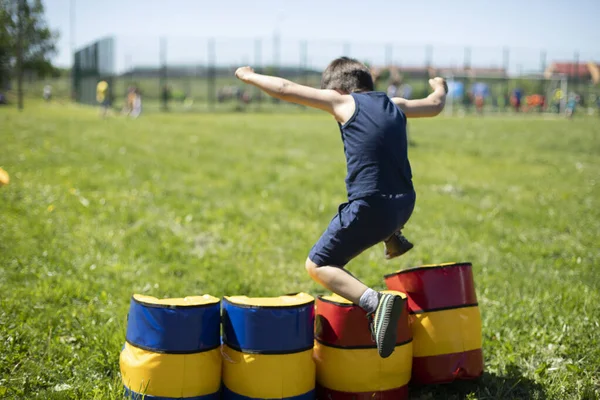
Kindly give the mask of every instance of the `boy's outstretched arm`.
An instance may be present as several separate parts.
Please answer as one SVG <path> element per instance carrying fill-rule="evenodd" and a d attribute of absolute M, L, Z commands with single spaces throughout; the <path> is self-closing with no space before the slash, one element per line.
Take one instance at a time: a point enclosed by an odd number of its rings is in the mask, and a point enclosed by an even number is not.
<path fill-rule="evenodd" d="M 439 77 L 429 80 L 429 84 L 435 90 L 427 97 L 422 99 L 408 100 L 403 98 L 395 97 L 391 99 L 404 113 L 409 118 L 430 117 L 437 116 L 443 110 L 445 103 L 446 95 L 448 91 L 447 85 L 444 79 Z"/>
<path fill-rule="evenodd" d="M 239 67 L 235 73 L 236 77 L 246 83 L 254 85 L 271 96 L 281 100 L 320 109 L 332 114 L 337 120 L 345 102 L 347 102 L 343 95 L 333 90 L 323 90 L 298 84 L 282 78 L 255 73 L 251 67 Z"/>

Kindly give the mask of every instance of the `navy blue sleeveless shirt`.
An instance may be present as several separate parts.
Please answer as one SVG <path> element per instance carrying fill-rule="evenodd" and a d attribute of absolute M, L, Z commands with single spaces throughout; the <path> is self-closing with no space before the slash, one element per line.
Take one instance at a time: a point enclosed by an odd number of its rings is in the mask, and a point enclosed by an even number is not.
<path fill-rule="evenodd" d="M 351 93 L 356 105 L 354 115 L 343 125 L 339 124 L 347 163 L 347 175 L 345 180 L 349 201 L 377 194 L 389 195 L 409 193 L 414 191 L 411 168 L 408 158 L 407 149 L 406 118 L 404 114 L 389 98 L 385 92 L 366 92 L 364 93 Z"/>

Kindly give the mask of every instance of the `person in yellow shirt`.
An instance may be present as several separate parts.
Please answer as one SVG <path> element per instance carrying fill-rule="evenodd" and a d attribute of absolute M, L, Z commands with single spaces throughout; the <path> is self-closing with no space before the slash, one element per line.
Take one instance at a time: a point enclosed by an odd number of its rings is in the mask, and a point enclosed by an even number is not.
<path fill-rule="evenodd" d="M 562 103 L 563 95 L 563 91 L 560 89 L 555 89 L 555 90 L 553 94 L 553 104 L 556 114 L 560 113 L 561 101 Z"/>
<path fill-rule="evenodd" d="M 102 80 L 102 81 L 98 82 L 96 89 L 96 101 L 100 104 L 101 108 L 101 116 L 104 117 L 107 115 L 110 104 L 109 91 L 109 85 L 106 81 Z"/>

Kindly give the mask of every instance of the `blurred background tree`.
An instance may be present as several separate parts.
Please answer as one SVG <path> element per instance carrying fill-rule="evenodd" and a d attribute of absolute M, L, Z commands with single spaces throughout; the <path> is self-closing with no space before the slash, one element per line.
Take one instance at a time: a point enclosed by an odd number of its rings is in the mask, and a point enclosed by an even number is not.
<path fill-rule="evenodd" d="M 56 52 L 56 42 L 59 34 L 49 29 L 44 18 L 44 7 L 41 0 L 0 0 L 0 89 L 7 88 L 12 78 L 16 78 L 18 89 L 18 100 L 19 108 L 23 109 L 23 96 L 22 85 L 25 72 L 34 74 L 38 77 L 43 77 L 60 73 L 52 65 L 50 59 Z"/>

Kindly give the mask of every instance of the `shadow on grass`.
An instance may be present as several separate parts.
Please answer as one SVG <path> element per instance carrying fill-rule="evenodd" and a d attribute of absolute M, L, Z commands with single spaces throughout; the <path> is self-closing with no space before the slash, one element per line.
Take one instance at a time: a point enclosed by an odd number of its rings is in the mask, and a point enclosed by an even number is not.
<path fill-rule="evenodd" d="M 458 381 L 453 383 L 427 386 L 411 386 L 410 391 L 410 400 L 427 400 L 442 399 L 451 400 L 474 399 L 482 400 L 499 399 L 504 399 L 508 400 L 513 399 L 546 399 L 546 394 L 544 388 L 536 382 L 523 376 L 520 370 L 517 366 L 512 365 L 507 367 L 507 373 L 501 376 L 491 373 L 485 372 L 479 379 L 470 381 Z"/>

